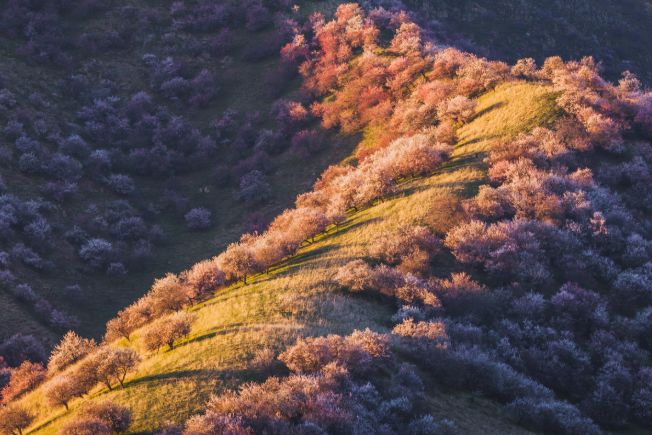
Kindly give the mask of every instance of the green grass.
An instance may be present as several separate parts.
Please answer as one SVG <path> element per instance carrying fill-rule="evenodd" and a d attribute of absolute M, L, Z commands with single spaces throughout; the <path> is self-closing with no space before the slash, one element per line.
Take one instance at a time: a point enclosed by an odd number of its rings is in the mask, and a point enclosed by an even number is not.
<path fill-rule="evenodd" d="M 95 390 L 89 400 L 112 399 L 132 409 L 134 416 L 132 433 L 151 432 L 167 422 L 183 422 L 192 414 L 201 412 L 209 395 L 251 380 L 260 380 L 248 367 L 248 362 L 259 348 L 270 347 L 279 351 L 299 337 L 331 333 L 346 334 L 355 329 L 370 328 L 377 331 L 388 331 L 394 308 L 382 300 L 344 293 L 333 284 L 332 277 L 340 266 L 351 260 L 366 256 L 366 246 L 381 232 L 403 224 L 437 220 L 443 225 L 450 225 L 452 219 L 444 205 L 444 198 L 470 196 L 486 176 L 479 159 L 467 157 L 488 149 L 493 140 L 512 135 L 554 118 L 556 110 L 549 97 L 548 89 L 540 85 L 518 83 L 504 85 L 478 99 L 481 114 L 459 132 L 462 139 L 452 160 L 430 176 L 401 183 L 399 194 L 352 215 L 340 229 L 320 236 L 314 243 L 304 246 L 295 256 L 266 274 L 256 275 L 246 287 L 239 284 L 220 291 L 215 297 L 190 309 L 198 315 L 191 335 L 172 350 L 146 355 L 136 373 L 129 376 L 125 388 L 109 392 L 105 389 Z M 430 386 L 427 405 L 435 416 L 455 419 L 463 433 L 520 433 L 525 432 L 510 423 L 496 404 L 471 394 L 446 392 Z M 70 412 L 45 407 L 41 387 L 20 400 L 38 417 L 30 433 L 53 433 L 76 412 L 82 400 L 73 401 Z M 130 344 L 123 340 L 119 345 L 130 345 L 142 352 L 139 335 L 136 331 Z M 442 275 L 451 272 L 446 259 L 442 255 L 440 266 Z"/>

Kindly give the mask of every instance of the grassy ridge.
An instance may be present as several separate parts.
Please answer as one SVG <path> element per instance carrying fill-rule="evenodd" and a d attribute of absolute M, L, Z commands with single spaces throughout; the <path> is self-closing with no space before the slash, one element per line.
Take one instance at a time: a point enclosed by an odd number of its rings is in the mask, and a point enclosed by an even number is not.
<path fill-rule="evenodd" d="M 124 389 L 109 392 L 105 389 L 94 391 L 91 400 L 108 398 L 130 407 L 134 414 L 133 432 L 151 432 L 166 422 L 183 422 L 188 416 L 201 411 L 206 400 L 212 392 L 235 387 L 245 381 L 258 380 L 255 372 L 248 369 L 248 362 L 259 348 L 270 347 L 278 351 L 302 336 L 332 333 L 344 334 L 368 327 L 377 331 L 387 331 L 391 326 L 392 305 L 383 300 L 343 293 L 332 283 L 331 278 L 340 266 L 353 259 L 365 257 L 367 245 L 381 232 L 405 223 L 427 222 L 442 229 L 454 223 L 450 201 L 473 194 L 485 178 L 481 154 L 495 141 L 552 121 L 558 111 L 549 90 L 541 85 L 510 82 L 479 98 L 477 117 L 459 132 L 460 141 L 454 152 L 452 160 L 429 177 L 401 183 L 398 195 L 352 215 L 340 229 L 320 236 L 315 242 L 302 248 L 297 255 L 265 275 L 257 275 L 248 286 L 236 285 L 221 291 L 212 299 L 192 308 L 198 317 L 191 335 L 172 350 L 146 356 L 136 373 L 130 376 Z M 431 386 L 429 390 L 429 404 L 435 416 L 455 419 L 463 433 L 518 433 L 523 431 L 509 423 L 495 404 L 471 395 L 457 393 L 451 394 Z M 20 401 L 39 417 L 31 429 L 31 433 L 54 433 L 75 412 L 82 400 L 73 401 L 69 414 L 61 408 L 53 410 L 45 407 L 41 387 Z M 449 259 L 443 254 L 438 260 L 441 275 L 450 273 Z M 140 350 L 139 332 L 135 332 L 130 345 Z"/>

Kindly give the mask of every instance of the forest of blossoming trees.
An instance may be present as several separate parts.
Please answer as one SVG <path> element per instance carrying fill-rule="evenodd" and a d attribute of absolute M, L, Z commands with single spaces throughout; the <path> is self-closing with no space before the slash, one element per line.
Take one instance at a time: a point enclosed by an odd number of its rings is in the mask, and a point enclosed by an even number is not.
<path fill-rule="evenodd" d="M 446 389 L 478 392 L 503 404 L 514 421 L 533 430 L 554 433 L 585 434 L 633 427 L 652 428 L 652 224 L 650 183 L 652 179 L 652 96 L 633 75 L 626 72 L 616 85 L 604 80 L 592 58 L 566 62 L 552 56 L 539 67 L 532 59 L 522 59 L 512 66 L 434 44 L 407 15 L 376 8 L 366 13 L 356 4 L 343 4 L 330 21 L 317 12 L 281 49 L 281 55 L 301 72 L 305 101 L 281 101 L 275 108 L 276 118 L 294 132 L 290 145 L 298 155 L 314 152 L 324 145 L 318 132 L 295 128 L 312 115 L 326 128 L 351 133 L 367 129 L 381 130 L 373 145 L 358 149 L 355 164 L 329 166 L 309 192 L 297 196 L 295 208 L 285 210 L 263 231 L 245 234 L 223 252 L 176 275 L 171 273 L 157 280 L 148 293 L 108 322 L 102 343 L 67 333 L 44 366 L 37 345 L 8 343 L 0 350 L 12 367 L 1 396 L 6 404 L 50 378 L 45 394 L 51 407 L 67 407 L 72 398 L 86 394 L 97 384 L 118 389 L 142 357 L 129 347 L 115 347 L 116 340 L 129 339 L 141 327 L 147 353 L 170 347 L 189 334 L 195 317 L 183 309 L 203 301 L 224 287 L 263 274 L 323 233 L 337 232 L 350 215 L 392 195 L 403 181 L 426 176 L 449 160 L 459 127 L 476 116 L 475 98 L 503 83 L 520 80 L 544 84 L 556 92 L 560 115 L 551 127 L 540 127 L 495 145 L 486 155 L 487 180 L 474 197 L 461 201 L 460 219 L 446 232 L 425 225 L 403 226 L 380 236 L 368 248 L 368 257 L 345 264 L 331 279 L 348 292 L 379 295 L 396 306 L 391 333 L 357 331 L 349 335 L 300 339 L 278 357 L 290 373 L 211 397 L 204 414 L 193 416 L 184 427 L 169 427 L 165 433 L 205 434 L 302 433 L 456 433 L 455 423 L 427 415 L 420 400 L 424 387 L 415 365 L 426 371 Z M 87 407 L 62 433 L 112 433 L 129 427 L 130 411 L 108 402 Z M 205 94 L 192 94 L 194 83 L 209 79 L 202 72 L 188 84 L 164 82 L 161 92 L 201 104 Z M 441 251 L 451 253 L 457 267 L 448 277 L 433 273 L 433 260 Z M 25 410 L 9 405 L 1 414 L 18 429 L 30 425 Z M 250 193 L 257 176 L 254 169 L 240 179 L 241 196 L 254 200 L 261 192 Z M 188 224 L 201 229 L 211 217 L 194 209 L 184 216 Z M 116 178 L 110 182 L 117 190 L 129 190 L 128 181 Z M 399 353 L 416 365 L 402 362 Z M 75 371 L 63 370 L 75 362 Z"/>

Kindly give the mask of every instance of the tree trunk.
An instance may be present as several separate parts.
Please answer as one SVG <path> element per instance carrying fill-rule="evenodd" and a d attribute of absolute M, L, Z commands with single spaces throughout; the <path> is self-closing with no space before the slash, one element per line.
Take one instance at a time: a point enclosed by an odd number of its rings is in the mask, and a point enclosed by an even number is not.
<path fill-rule="evenodd" d="M 67 402 L 66 402 L 63 404 L 67 412 L 69 409 L 69 407 Z"/>
<path fill-rule="evenodd" d="M 243 277 L 243 284 L 246 285 L 247 283 L 247 277 L 246 273 Z"/>
<path fill-rule="evenodd" d="M 112 387 L 110 381 L 111 380 L 106 379 L 105 378 L 104 383 L 107 387 L 110 390 L 108 391 L 112 391 Z"/>

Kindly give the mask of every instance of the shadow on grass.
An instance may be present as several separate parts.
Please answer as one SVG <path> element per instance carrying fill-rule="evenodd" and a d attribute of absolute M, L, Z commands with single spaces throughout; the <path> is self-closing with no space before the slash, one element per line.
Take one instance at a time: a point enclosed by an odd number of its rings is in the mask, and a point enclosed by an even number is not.
<path fill-rule="evenodd" d="M 111 392 L 135 387 L 143 384 L 155 382 L 174 382 L 181 379 L 194 378 L 212 378 L 217 376 L 222 377 L 229 375 L 227 372 L 237 372 L 232 370 L 184 370 L 159 374 L 158 375 L 146 376 L 130 380 L 125 383 L 124 387 L 119 387 L 115 388 L 111 391 L 105 388 L 91 395 L 90 399 L 95 399 Z M 82 405 L 78 405 L 73 408 L 71 405 L 70 410 L 52 417 L 25 433 L 34 433 L 46 428 L 60 419 L 70 414 L 75 409 Z M 84 399 L 82 403 L 87 403 L 89 399 Z"/>
<path fill-rule="evenodd" d="M 132 388 L 139 385 L 147 383 L 154 383 L 175 382 L 182 379 L 193 378 L 212 378 L 218 376 L 221 371 L 217 370 L 212 370 L 203 369 L 199 370 L 184 370 L 169 372 L 153 375 L 140 377 L 126 382 L 124 387 L 125 389 Z"/>
<path fill-rule="evenodd" d="M 253 328 L 245 326 L 245 323 L 240 322 L 238 323 L 231 324 L 228 326 L 216 327 L 209 329 L 202 334 L 177 344 L 174 349 L 181 348 L 190 344 L 195 343 L 201 342 L 215 337 L 219 335 L 224 335 L 238 331 L 244 331 L 248 329 L 253 329 Z"/>
<path fill-rule="evenodd" d="M 505 106 L 507 104 L 503 101 L 501 101 L 491 105 L 480 111 L 475 113 L 467 122 L 467 124 L 472 122 L 481 117 L 489 113 L 490 112 Z"/>

